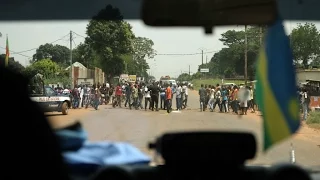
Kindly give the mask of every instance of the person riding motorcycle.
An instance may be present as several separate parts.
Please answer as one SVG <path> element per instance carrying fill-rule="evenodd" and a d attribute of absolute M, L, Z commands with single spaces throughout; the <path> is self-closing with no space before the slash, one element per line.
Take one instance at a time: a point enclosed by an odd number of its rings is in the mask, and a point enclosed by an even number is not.
<path fill-rule="evenodd" d="M 100 104 L 101 105 L 104 103 L 106 103 L 106 93 L 107 93 L 106 89 L 106 85 L 104 83 L 101 87 L 100 85 L 100 91 L 101 95 Z"/>
<path fill-rule="evenodd" d="M 121 88 L 120 84 L 118 84 L 115 90 L 115 93 L 116 99 L 113 103 L 113 107 L 118 106 L 121 108 L 121 102 L 122 90 L 122 86 Z"/>

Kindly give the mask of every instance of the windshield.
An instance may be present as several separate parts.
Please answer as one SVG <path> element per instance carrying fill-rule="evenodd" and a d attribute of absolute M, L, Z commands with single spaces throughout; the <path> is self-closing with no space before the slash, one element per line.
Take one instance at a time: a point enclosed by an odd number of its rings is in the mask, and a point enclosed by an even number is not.
<path fill-rule="evenodd" d="M 101 6 L 101 13 L 92 14 L 96 18 L 81 21 L 1 22 L 0 51 L 1 62 L 5 61 L 6 53 L 9 58 L 8 67 L 26 74 L 39 73 L 43 75 L 45 86 L 56 85 L 53 89 L 44 89 L 61 93 L 72 93 L 69 115 L 63 115 L 60 109 L 50 108 L 47 113 L 58 114 L 49 117 L 55 128 L 65 126 L 79 119 L 87 132 L 89 141 L 122 141 L 130 143 L 149 156 L 153 155 L 146 147 L 148 142 L 163 133 L 168 131 L 207 130 L 246 131 L 254 133 L 259 145 L 256 158 L 246 163 L 267 165 L 279 162 L 291 162 L 290 152 L 294 149 L 296 155 L 295 160 L 297 164 L 311 167 L 320 165 L 320 153 L 319 149 L 320 135 L 320 29 L 320 22 L 305 22 L 285 21 L 284 25 L 293 53 L 297 79 L 297 96 L 300 100 L 301 128 L 295 135 L 275 145 L 266 153 L 262 153 L 263 138 L 262 123 L 262 114 L 255 98 L 256 71 L 255 64 L 260 48 L 263 44 L 266 27 L 254 26 L 235 26 L 215 27 L 213 35 L 205 35 L 201 28 L 162 28 L 148 27 L 140 20 L 125 19 L 114 21 L 99 21 L 94 19 L 102 17 L 114 15 L 108 19 L 117 18 L 126 13 L 118 9 L 116 5 Z M 167 114 L 168 105 L 164 91 L 160 91 L 158 101 L 151 100 L 153 83 L 166 88 L 170 83 L 179 85 L 172 88 L 172 101 L 170 105 L 174 113 Z M 199 101 L 199 89 L 204 88 L 203 95 L 205 109 L 201 112 Z M 36 86 L 30 86 L 33 94 L 45 94 Z M 118 81 L 121 74 L 131 78 L 127 81 Z M 236 91 L 247 98 L 240 100 L 235 97 Z M 164 79 L 161 85 L 159 80 L 167 75 L 172 80 Z"/>

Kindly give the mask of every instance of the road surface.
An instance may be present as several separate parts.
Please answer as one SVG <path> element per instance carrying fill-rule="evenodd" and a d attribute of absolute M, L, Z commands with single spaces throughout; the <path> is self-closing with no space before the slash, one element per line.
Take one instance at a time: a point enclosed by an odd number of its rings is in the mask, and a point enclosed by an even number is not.
<path fill-rule="evenodd" d="M 89 140 L 94 141 L 106 140 L 117 141 L 125 141 L 131 143 L 143 151 L 151 155 L 152 154 L 147 148 L 147 143 L 166 131 L 200 130 L 216 130 L 241 131 L 252 132 L 256 136 L 259 146 L 256 160 L 249 161 L 249 163 L 260 164 L 271 164 L 279 162 L 289 162 L 290 144 L 292 143 L 295 150 L 296 163 L 307 166 L 320 166 L 320 134 L 319 130 L 310 129 L 303 125 L 299 132 L 293 137 L 285 141 L 278 144 L 265 153 L 261 152 L 262 142 L 262 130 L 261 117 L 254 113 L 250 113 L 245 116 L 240 116 L 229 114 L 213 112 L 199 112 L 198 104 L 199 104 L 197 92 L 191 91 L 189 94 L 189 103 L 190 108 L 179 113 L 174 113 L 168 114 L 164 111 L 154 112 L 150 111 L 113 108 L 109 105 L 100 106 L 99 110 L 93 110 L 92 108 L 71 110 L 69 115 L 65 116 L 58 114 L 57 115 L 51 114 L 50 119 L 54 124 L 55 127 L 66 124 L 78 119 L 82 122 L 84 127 L 88 132 L 89 136 Z"/>

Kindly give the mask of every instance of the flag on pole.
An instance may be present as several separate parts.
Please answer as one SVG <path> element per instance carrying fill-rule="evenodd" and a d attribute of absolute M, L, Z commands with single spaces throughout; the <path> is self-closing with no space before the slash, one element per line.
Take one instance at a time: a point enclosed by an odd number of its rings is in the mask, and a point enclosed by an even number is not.
<path fill-rule="evenodd" d="M 282 24 L 282 20 L 278 19 L 275 23 L 268 27 L 265 39 L 265 42 L 260 51 L 257 63 L 257 74 L 256 72 L 257 82 L 256 89 L 257 101 L 261 110 L 263 115 L 264 145 L 264 150 L 266 150 L 276 143 L 290 136 L 298 130 L 300 126 L 299 107 L 298 99 L 296 93 L 296 76 L 293 64 L 293 58 L 292 51 L 290 47 L 289 38 L 286 36 L 284 28 Z"/>
<path fill-rule="evenodd" d="M 5 66 L 8 66 L 8 63 L 10 54 L 9 50 L 9 46 L 8 35 L 6 38 L 6 51 L 5 62 Z"/>

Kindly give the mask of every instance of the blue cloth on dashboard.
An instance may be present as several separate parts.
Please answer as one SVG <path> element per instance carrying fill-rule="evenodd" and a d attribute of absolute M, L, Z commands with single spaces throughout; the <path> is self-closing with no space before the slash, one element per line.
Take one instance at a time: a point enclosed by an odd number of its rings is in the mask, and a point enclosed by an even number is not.
<path fill-rule="evenodd" d="M 65 162 L 69 168 L 73 173 L 89 174 L 94 172 L 102 167 L 110 165 L 122 165 L 129 164 L 133 165 L 138 164 L 147 164 L 150 162 L 150 158 L 135 147 L 128 143 L 122 142 L 111 142 L 107 141 L 95 142 L 88 142 L 86 132 L 79 126 L 72 129 L 64 129 L 56 130 L 56 134 L 59 140 Z"/>

